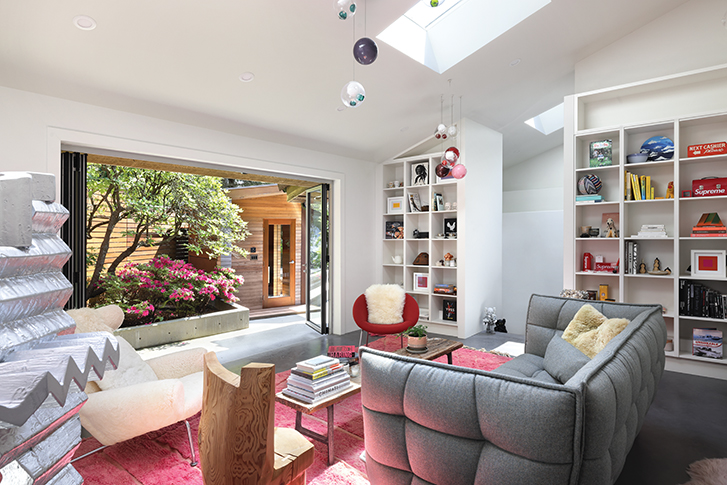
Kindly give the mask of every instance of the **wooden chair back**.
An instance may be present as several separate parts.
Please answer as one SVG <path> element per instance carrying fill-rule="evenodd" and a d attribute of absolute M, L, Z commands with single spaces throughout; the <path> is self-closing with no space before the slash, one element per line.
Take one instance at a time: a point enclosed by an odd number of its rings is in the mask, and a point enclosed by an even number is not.
<path fill-rule="evenodd" d="M 238 377 L 220 364 L 214 352 L 208 352 L 204 359 L 204 389 L 202 410 L 199 428 L 199 443 L 201 467 L 205 485 L 258 484 L 269 483 L 273 475 L 274 461 L 274 430 L 275 368 L 273 364 L 252 363 L 243 367 Z"/>

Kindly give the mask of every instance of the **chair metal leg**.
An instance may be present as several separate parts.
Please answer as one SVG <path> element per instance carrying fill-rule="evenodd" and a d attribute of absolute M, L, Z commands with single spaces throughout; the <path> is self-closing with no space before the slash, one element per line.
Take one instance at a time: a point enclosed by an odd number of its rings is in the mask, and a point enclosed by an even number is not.
<path fill-rule="evenodd" d="M 71 459 L 71 463 L 75 462 L 93 454 L 109 446 L 107 445 L 103 445 L 83 455 L 72 460 Z"/>
<path fill-rule="evenodd" d="M 193 443 L 192 438 L 191 428 L 189 423 L 188 420 L 184 420 L 187 430 L 189 441 L 192 460 L 190 466 L 193 467 L 197 466 L 198 463 L 196 459 L 194 447 Z"/>
<path fill-rule="evenodd" d="M 363 334 L 363 331 L 364 333 L 363 328 L 360 332 L 359 344 L 358 347 L 360 348 L 361 346 Z"/>

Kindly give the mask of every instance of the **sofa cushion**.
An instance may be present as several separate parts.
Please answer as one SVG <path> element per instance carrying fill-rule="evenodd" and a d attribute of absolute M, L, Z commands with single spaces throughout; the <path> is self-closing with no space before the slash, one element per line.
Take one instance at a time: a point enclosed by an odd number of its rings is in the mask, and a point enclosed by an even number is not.
<path fill-rule="evenodd" d="M 394 324 L 403 322 L 403 313 L 406 297 L 406 293 L 399 285 L 393 284 L 377 284 L 369 287 L 365 291 L 368 315 L 367 319 L 369 323 L 378 324 Z"/>
<path fill-rule="evenodd" d="M 571 344 L 590 358 L 592 358 L 606 346 L 610 340 L 621 332 L 628 325 L 629 320 L 622 318 L 615 318 L 609 319 L 588 304 L 582 306 L 568 325 L 563 333 L 562 338 Z"/>
<path fill-rule="evenodd" d="M 561 383 L 566 383 L 582 367 L 591 360 L 582 352 L 574 347 L 573 345 L 562 338 L 556 337 L 551 340 L 546 349 L 543 364 L 545 371 Z"/>
<path fill-rule="evenodd" d="M 543 364 L 544 358 L 530 354 L 522 354 L 503 364 L 491 372 L 517 377 L 533 379 L 542 382 L 553 384 L 560 384 L 557 380 L 552 377 L 545 369 Z"/>
<path fill-rule="evenodd" d="M 116 370 L 106 371 L 102 380 L 98 381 L 98 386 L 103 390 L 129 386 L 135 384 L 158 380 L 158 378 L 150 366 L 146 363 L 126 340 L 122 338 L 117 338 L 120 352 L 119 362 Z"/>

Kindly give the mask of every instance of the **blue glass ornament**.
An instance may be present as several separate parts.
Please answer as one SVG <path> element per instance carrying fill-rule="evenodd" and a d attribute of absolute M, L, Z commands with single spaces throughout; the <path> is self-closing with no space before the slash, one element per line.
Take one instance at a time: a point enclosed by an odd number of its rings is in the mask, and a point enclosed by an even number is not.
<path fill-rule="evenodd" d="M 341 92 L 341 99 L 344 105 L 348 107 L 355 108 L 361 105 L 365 98 L 365 91 L 363 86 L 359 83 L 355 81 L 351 81 L 344 86 Z"/>
<path fill-rule="evenodd" d="M 356 3 L 352 0 L 334 0 L 334 7 L 337 13 L 337 17 L 342 20 L 345 20 L 355 15 L 356 9 Z"/>
<path fill-rule="evenodd" d="M 378 55 L 378 47 L 374 40 L 367 37 L 363 37 L 355 42 L 353 49 L 353 56 L 357 62 L 363 65 L 368 65 L 374 62 Z"/>

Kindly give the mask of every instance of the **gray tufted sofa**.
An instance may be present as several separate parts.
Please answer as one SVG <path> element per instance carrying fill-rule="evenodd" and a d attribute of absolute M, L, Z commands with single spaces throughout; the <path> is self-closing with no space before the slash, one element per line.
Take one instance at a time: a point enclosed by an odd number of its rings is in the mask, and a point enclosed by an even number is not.
<path fill-rule="evenodd" d="M 434 484 L 438 485 L 455 484 L 611 484 L 615 482 L 652 401 L 665 364 L 664 350 L 666 330 L 660 306 L 598 302 L 532 295 L 527 318 L 525 353 L 492 372 L 475 370 L 403 357 L 363 347 L 361 351 L 362 392 L 367 474 L 372 484 Z M 589 303 L 609 318 L 622 317 L 630 320 L 630 324 L 591 360 L 559 337 L 575 314 L 584 303 Z"/>

